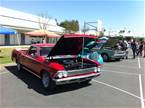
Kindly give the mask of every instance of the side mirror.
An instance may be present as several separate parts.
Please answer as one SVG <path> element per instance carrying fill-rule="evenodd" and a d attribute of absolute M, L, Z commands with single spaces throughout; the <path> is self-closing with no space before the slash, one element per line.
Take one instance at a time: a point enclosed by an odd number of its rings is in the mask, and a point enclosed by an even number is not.
<path fill-rule="evenodd" d="M 33 52 L 33 54 L 37 52 L 37 50 L 31 50 L 30 53 L 32 54 Z"/>
<path fill-rule="evenodd" d="M 30 50 L 29 53 L 32 57 L 36 57 L 37 55 L 37 50 Z"/>

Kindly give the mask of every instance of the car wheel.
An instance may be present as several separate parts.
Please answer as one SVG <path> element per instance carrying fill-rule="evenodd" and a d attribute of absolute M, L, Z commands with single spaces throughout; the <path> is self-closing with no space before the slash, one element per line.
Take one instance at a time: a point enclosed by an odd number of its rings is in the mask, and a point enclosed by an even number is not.
<path fill-rule="evenodd" d="M 81 85 L 88 85 L 91 80 L 90 79 L 82 82 L 81 81 Z"/>
<path fill-rule="evenodd" d="M 17 64 L 17 69 L 19 72 L 22 71 L 22 66 L 19 62 L 15 63 Z"/>
<path fill-rule="evenodd" d="M 42 78 L 41 78 L 43 86 L 45 89 L 49 89 L 49 90 L 53 88 L 53 86 L 52 81 L 48 72 L 43 72 L 42 74 Z"/>
<path fill-rule="evenodd" d="M 114 60 L 119 61 L 120 61 L 121 58 L 117 58 Z"/>
<path fill-rule="evenodd" d="M 109 58 L 107 54 L 102 54 L 103 61 L 106 61 L 104 62 L 109 61 Z"/>

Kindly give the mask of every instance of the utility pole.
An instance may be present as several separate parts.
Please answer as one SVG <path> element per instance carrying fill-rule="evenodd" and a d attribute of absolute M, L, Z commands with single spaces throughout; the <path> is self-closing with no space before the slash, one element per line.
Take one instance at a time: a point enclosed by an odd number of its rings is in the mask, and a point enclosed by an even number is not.
<path fill-rule="evenodd" d="M 84 26 L 83 30 L 84 34 L 86 34 L 87 28 L 85 27 L 89 26 L 95 29 L 88 29 L 91 30 L 96 30 L 96 34 L 97 32 L 97 27 L 96 27 L 97 25 L 97 23 L 98 22 L 85 22 L 84 20 Z M 82 55 L 84 55 L 84 46 L 85 38 L 83 37 L 82 51 Z M 81 68 L 83 68 L 83 59 L 82 57 Z M 96 26 L 92 25 L 95 24 L 96 24 L 96 25 Z"/>
<path fill-rule="evenodd" d="M 95 21 L 93 22 L 84 22 L 84 26 L 83 30 L 84 34 L 86 33 L 87 29 L 87 25 L 88 26 L 92 28 L 87 30 L 94 30 L 96 31 L 96 35 L 97 33 L 97 22 Z M 96 26 L 94 26 L 95 23 Z"/>

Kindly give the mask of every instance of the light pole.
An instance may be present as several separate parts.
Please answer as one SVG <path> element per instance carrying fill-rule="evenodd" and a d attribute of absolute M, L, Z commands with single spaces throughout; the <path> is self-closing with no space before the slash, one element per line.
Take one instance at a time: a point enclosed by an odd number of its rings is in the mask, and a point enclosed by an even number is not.
<path fill-rule="evenodd" d="M 84 29 L 83 30 L 84 34 L 85 34 L 87 30 L 86 27 L 89 26 L 95 28 L 93 29 L 88 29 L 91 30 L 96 30 L 97 33 L 97 26 L 92 25 L 95 24 L 97 25 L 97 22 L 84 22 Z"/>

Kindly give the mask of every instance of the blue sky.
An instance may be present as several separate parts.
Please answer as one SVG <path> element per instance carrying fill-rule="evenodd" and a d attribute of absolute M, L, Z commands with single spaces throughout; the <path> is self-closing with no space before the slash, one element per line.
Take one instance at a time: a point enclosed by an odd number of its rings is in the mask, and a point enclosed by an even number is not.
<path fill-rule="evenodd" d="M 99 19 L 103 21 L 103 25 L 106 30 L 110 29 L 115 30 L 122 29 L 125 27 L 133 32 L 142 34 L 145 30 L 144 25 L 144 17 L 145 1 L 141 0 L 135 0 L 137 1 L 129 0 L 130 1 L 124 0 L 119 1 L 112 0 L 114 1 L 106 0 L 101 0 L 103 1 L 95 0 L 1 0 L 1 6 L 21 11 L 38 15 L 43 13 L 51 17 L 55 18 L 60 22 L 66 20 L 70 20 L 75 19 L 79 21 L 82 28 L 83 26 L 83 22 L 85 21 L 89 22 L 92 21 L 96 21 Z"/>

